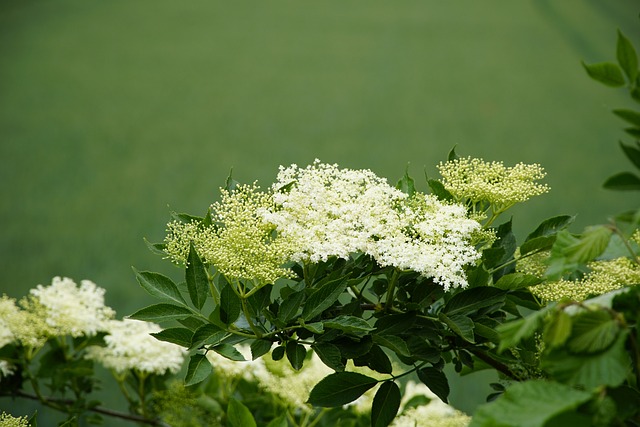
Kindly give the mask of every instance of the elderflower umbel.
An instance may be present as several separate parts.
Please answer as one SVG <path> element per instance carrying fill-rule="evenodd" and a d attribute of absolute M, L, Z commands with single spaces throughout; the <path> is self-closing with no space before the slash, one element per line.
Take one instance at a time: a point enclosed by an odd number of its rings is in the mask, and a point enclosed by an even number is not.
<path fill-rule="evenodd" d="M 175 344 L 158 340 L 149 334 L 159 332 L 163 329 L 158 324 L 129 319 L 122 320 L 112 320 L 107 323 L 107 334 L 104 339 L 106 347 L 91 346 L 87 350 L 87 357 L 118 373 L 122 373 L 129 370 L 134 370 L 138 372 L 162 375 L 168 372 L 175 373 L 180 370 L 187 352 L 181 347 Z"/>
<path fill-rule="evenodd" d="M 486 162 L 481 159 L 470 158 L 460 158 L 439 164 L 438 168 L 443 180 L 444 187 L 458 200 L 469 199 L 472 203 L 486 201 L 493 205 L 497 206 L 501 209 L 505 209 L 517 203 L 526 201 L 530 198 L 548 192 L 548 186 L 534 182 L 545 177 L 544 169 L 539 164 L 526 164 L 520 163 L 512 167 L 505 167 L 502 162 Z"/>
<path fill-rule="evenodd" d="M 289 260 L 290 249 L 287 242 L 274 236 L 274 226 L 264 221 L 258 212 L 273 208 L 273 200 L 270 194 L 259 191 L 259 186 L 255 185 L 240 185 L 232 192 L 222 189 L 221 201 L 212 205 L 212 218 L 216 224 L 208 227 L 195 223 L 185 223 L 173 222 L 168 225 L 169 233 L 165 239 L 166 251 L 171 259 L 184 264 L 189 252 L 189 246 L 192 241 L 197 252 L 205 261 L 213 265 L 226 277 L 254 281 L 260 284 L 274 283 L 278 278 L 291 276 L 293 272 L 281 266 Z"/>
<path fill-rule="evenodd" d="M 3 411 L 0 417 L 0 427 L 30 427 L 27 416 L 19 417 L 15 417 Z"/>
<path fill-rule="evenodd" d="M 562 280 L 541 284 L 530 288 L 531 292 L 538 297 L 546 301 L 557 301 L 563 299 L 570 299 L 576 301 L 582 301 L 591 295 L 601 295 L 627 286 L 640 284 L 640 266 L 624 256 L 616 259 L 610 260 L 595 261 L 588 264 L 590 272 L 584 276 L 581 280 L 576 281 Z"/>
<path fill-rule="evenodd" d="M 46 322 L 46 313 L 45 308 L 31 299 L 23 299 L 21 303 L 25 309 L 22 309 L 17 305 L 14 299 L 10 298 L 5 295 L 0 300 L 0 348 L 11 343 L 16 342 L 26 347 L 37 348 L 42 347 L 48 338 L 56 335 L 56 331 Z"/>
<path fill-rule="evenodd" d="M 82 280 L 79 288 L 72 279 L 55 277 L 51 285 L 46 287 L 39 285 L 29 292 L 38 303 L 46 309 L 46 322 L 57 331 L 58 335 L 69 335 L 76 337 L 83 335 L 91 336 L 102 330 L 105 322 L 113 317 L 115 313 L 110 307 L 105 306 L 104 301 L 105 290 L 89 280 Z"/>

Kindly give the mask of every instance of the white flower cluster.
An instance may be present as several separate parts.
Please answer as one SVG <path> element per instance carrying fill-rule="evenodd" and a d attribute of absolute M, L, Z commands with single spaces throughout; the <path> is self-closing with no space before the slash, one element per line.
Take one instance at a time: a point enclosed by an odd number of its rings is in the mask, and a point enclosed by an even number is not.
<path fill-rule="evenodd" d="M 448 405 L 441 400 L 423 384 L 412 381 L 408 381 L 402 398 L 400 415 L 393 420 L 391 427 L 465 427 L 469 425 L 471 418 L 459 411 Z M 427 397 L 431 401 L 427 404 L 405 409 L 405 405 L 414 397 L 419 395 Z"/>
<path fill-rule="evenodd" d="M 478 222 L 469 218 L 464 206 L 442 203 L 432 196 L 417 193 L 412 197 L 390 186 L 386 181 L 368 170 L 339 169 L 337 165 L 324 164 L 317 161 L 303 169 L 294 165 L 281 169 L 273 187 L 276 209 L 263 211 L 264 220 L 275 225 L 279 235 L 288 240 L 294 248 L 292 260 L 318 262 L 332 256 L 347 259 L 351 253 L 360 252 L 370 255 L 381 265 L 413 270 L 433 279 L 446 288 L 467 286 L 464 266 L 477 260 L 480 255 L 470 243 L 471 236 L 481 228 Z"/>
<path fill-rule="evenodd" d="M 3 411 L 0 415 L 0 427 L 31 427 L 26 416 L 20 417 L 14 417 L 10 414 Z"/>
<path fill-rule="evenodd" d="M 104 338 L 106 347 L 92 346 L 87 349 L 87 357 L 100 363 L 107 368 L 119 373 L 133 370 L 143 373 L 148 373 L 162 375 L 168 371 L 174 373 L 180 370 L 187 352 L 178 345 L 158 340 L 149 334 L 159 332 L 163 329 L 157 324 L 129 319 L 121 320 L 112 320 L 107 323 L 106 329 L 108 333 Z"/>
<path fill-rule="evenodd" d="M 74 337 L 85 335 L 91 336 L 103 329 L 105 321 L 111 319 L 115 313 L 110 307 L 105 306 L 104 301 L 105 290 L 89 280 L 82 280 L 79 288 L 74 281 L 68 278 L 55 277 L 50 286 L 46 287 L 39 285 L 30 291 L 38 304 L 46 309 L 46 322 L 57 331 L 57 335 L 70 335 Z"/>

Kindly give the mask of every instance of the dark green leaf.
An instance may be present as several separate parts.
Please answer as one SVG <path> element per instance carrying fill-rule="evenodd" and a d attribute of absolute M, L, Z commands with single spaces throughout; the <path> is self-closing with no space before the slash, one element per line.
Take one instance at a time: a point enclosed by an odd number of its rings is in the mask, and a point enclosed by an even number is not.
<path fill-rule="evenodd" d="M 209 283 L 205 267 L 196 250 L 192 241 L 190 247 L 185 274 L 188 292 L 192 302 L 196 308 L 201 309 L 204 305 L 209 294 Z"/>
<path fill-rule="evenodd" d="M 284 357 L 285 353 L 285 347 L 283 346 L 277 346 L 272 352 L 272 359 L 275 361 L 281 360 Z"/>
<path fill-rule="evenodd" d="M 310 320 L 317 316 L 336 302 L 340 296 L 345 290 L 347 286 L 347 280 L 340 278 L 329 282 L 328 282 L 310 295 L 305 304 L 302 313 L 303 320 Z"/>
<path fill-rule="evenodd" d="M 166 303 L 160 303 L 143 308 L 128 317 L 134 319 L 151 322 L 161 322 L 185 318 L 192 314 L 191 310 L 185 307 Z"/>
<path fill-rule="evenodd" d="M 230 360 L 235 361 L 247 361 L 244 357 L 233 345 L 227 344 L 221 344 L 211 348 L 213 350 L 217 353 Z"/>
<path fill-rule="evenodd" d="M 211 364 L 204 355 L 199 354 L 195 354 L 191 356 L 187 371 L 185 379 L 185 385 L 188 386 L 199 383 L 204 380 L 212 373 L 213 369 Z"/>
<path fill-rule="evenodd" d="M 636 141 L 637 148 L 633 146 L 624 144 L 625 143 L 620 142 L 620 145 L 623 151 L 629 160 L 633 163 L 636 168 L 640 169 L 640 142 Z"/>
<path fill-rule="evenodd" d="M 637 54 L 632 44 L 627 37 L 626 37 L 618 30 L 617 48 L 616 50 L 618 63 L 627 76 L 630 82 L 634 82 L 638 74 L 638 59 Z"/>
<path fill-rule="evenodd" d="M 398 189 L 404 193 L 410 195 L 408 196 L 413 196 L 416 192 L 414 180 L 409 176 L 408 167 L 407 165 L 404 176 L 397 182 L 396 187 Z"/>
<path fill-rule="evenodd" d="M 227 325 L 231 324 L 238 318 L 242 308 L 240 299 L 233 289 L 231 284 L 227 284 L 222 289 L 220 293 L 220 320 Z"/>
<path fill-rule="evenodd" d="M 170 213 L 171 218 L 177 221 L 185 223 L 189 223 L 193 222 L 200 223 L 203 221 L 203 218 L 201 217 L 185 213 L 180 213 L 172 211 Z"/>
<path fill-rule="evenodd" d="M 523 288 L 539 284 L 544 280 L 535 276 L 522 273 L 513 273 L 502 276 L 494 285 L 495 287 L 504 290 L 513 290 Z"/>
<path fill-rule="evenodd" d="M 322 322 L 312 322 L 314 323 L 303 324 L 303 327 L 309 331 L 315 334 L 322 334 L 324 331 L 324 326 Z"/>
<path fill-rule="evenodd" d="M 286 346 L 286 352 L 287 358 L 292 366 L 295 370 L 299 370 L 302 368 L 306 354 L 306 350 L 304 346 L 294 341 L 289 341 Z"/>
<path fill-rule="evenodd" d="M 283 301 L 279 308 L 278 313 L 278 319 L 286 325 L 291 319 L 295 317 L 301 305 L 305 295 L 305 291 L 299 291 L 291 294 Z"/>
<path fill-rule="evenodd" d="M 556 235 L 551 235 L 549 236 L 542 236 L 533 238 L 523 243 L 520 247 L 520 255 L 523 256 L 532 252 L 538 251 L 542 251 L 551 249 L 556 239 Z"/>
<path fill-rule="evenodd" d="M 149 250 L 153 253 L 157 255 L 166 256 L 167 254 L 165 251 L 166 247 L 166 243 L 153 243 L 149 242 L 145 237 L 144 241 Z"/>
<path fill-rule="evenodd" d="M 259 339 L 255 339 L 250 346 L 252 355 L 252 359 L 255 360 L 269 352 L 271 348 L 273 343 L 271 341 Z"/>
<path fill-rule="evenodd" d="M 591 399 L 591 394 L 587 392 L 578 390 L 561 384 L 540 380 L 531 380 L 523 382 L 516 383 L 507 389 L 503 395 L 493 402 L 482 405 L 475 412 L 469 427 L 488 427 L 507 426 L 530 427 L 544 427 L 550 419 L 556 415 L 576 408 Z"/>
<path fill-rule="evenodd" d="M 625 85 L 625 81 L 619 66 L 613 63 L 606 62 L 591 64 L 585 64 L 583 61 L 583 65 L 589 76 L 593 79 L 608 86 L 615 87 L 620 87 Z"/>
<path fill-rule="evenodd" d="M 371 423 L 372 427 L 384 427 L 388 426 L 397 414 L 400 405 L 401 395 L 399 387 L 392 381 L 386 381 L 379 388 L 374 397 L 371 410 Z"/>
<path fill-rule="evenodd" d="M 428 367 L 429 368 L 424 368 L 417 371 L 418 377 L 430 390 L 444 402 L 448 404 L 448 397 L 450 389 L 446 375 L 439 369 Z"/>
<path fill-rule="evenodd" d="M 612 176 L 606 180 L 602 187 L 612 190 L 625 191 L 636 191 L 640 190 L 640 177 L 631 173 L 627 172 L 623 172 Z"/>
<path fill-rule="evenodd" d="M 239 182 L 233 179 L 232 174 L 233 170 L 231 169 L 227 178 L 226 177 L 225 186 L 225 190 L 230 193 L 233 193 L 240 184 Z"/>
<path fill-rule="evenodd" d="M 167 299 L 184 306 L 186 306 L 186 302 L 180 293 L 177 287 L 173 281 L 167 277 L 158 273 L 148 272 L 141 272 L 133 268 L 134 272 L 139 283 L 148 293 L 155 297 L 163 299 Z"/>
<path fill-rule="evenodd" d="M 416 312 L 407 312 L 409 313 L 386 315 L 378 318 L 375 324 L 375 333 L 379 335 L 386 334 L 396 335 L 405 332 L 412 327 L 416 320 Z"/>
<path fill-rule="evenodd" d="M 366 358 L 366 366 L 367 366 L 377 372 L 388 374 L 392 374 L 393 367 L 389 358 L 379 345 L 373 345 L 367 355 L 362 357 Z"/>
<path fill-rule="evenodd" d="M 448 158 L 447 156 L 448 161 L 452 161 L 458 159 L 459 157 L 456 152 L 455 149 L 455 145 L 450 151 L 448 154 Z"/>
<path fill-rule="evenodd" d="M 256 423 L 249 409 L 235 398 L 231 397 L 228 404 L 227 413 L 227 418 L 229 427 L 256 427 Z"/>
<path fill-rule="evenodd" d="M 199 348 L 205 345 L 217 345 L 229 334 L 223 330 L 219 327 L 213 324 L 204 324 L 195 331 L 193 335 L 191 344 L 190 348 Z"/>
<path fill-rule="evenodd" d="M 571 332 L 571 336 L 567 343 L 568 350 L 573 353 L 596 353 L 607 349 L 615 340 L 620 330 L 620 328 L 616 320 L 612 319 L 610 314 L 605 311 L 589 311 L 580 313 L 573 317 L 573 328 Z"/>
<path fill-rule="evenodd" d="M 455 200 L 453 196 L 444 186 L 441 181 L 433 179 L 428 179 L 427 182 L 429 186 L 431 193 L 437 197 L 437 199 L 444 201 L 450 201 Z"/>
<path fill-rule="evenodd" d="M 560 216 L 552 217 L 542 222 L 533 232 L 529 234 L 525 240 L 525 242 L 538 237 L 542 237 L 554 235 L 559 231 L 565 228 L 569 225 L 575 220 L 575 216 L 562 215 Z"/>
<path fill-rule="evenodd" d="M 324 343 L 320 342 L 312 345 L 313 349 L 326 366 L 334 370 L 339 372 L 344 371 L 345 366 L 342 360 L 342 356 L 340 351 L 338 347 L 332 344 L 328 343 Z"/>
<path fill-rule="evenodd" d="M 474 322 L 470 318 L 466 316 L 461 314 L 457 314 L 450 316 L 446 315 L 445 313 L 441 312 L 438 316 L 440 320 L 448 325 L 454 333 L 471 343 L 475 343 L 475 339 L 473 331 L 474 327 Z"/>
<path fill-rule="evenodd" d="M 257 291 L 253 294 L 247 299 L 248 307 L 253 314 L 257 317 L 262 313 L 262 310 L 271 304 L 271 296 L 273 285 L 269 284 L 263 286 Z"/>
<path fill-rule="evenodd" d="M 327 407 L 334 407 L 347 404 L 355 400 L 368 390 L 377 385 L 377 380 L 355 372 L 336 372 L 322 379 L 312 390 L 309 397 L 309 403 L 314 406 Z"/>
<path fill-rule="evenodd" d="M 186 348 L 190 348 L 193 333 L 190 329 L 175 327 L 177 328 L 171 328 L 165 329 L 157 333 L 152 333 L 150 334 L 159 340 L 173 343 L 181 346 Z"/>
<path fill-rule="evenodd" d="M 375 328 L 370 326 L 368 322 L 358 317 L 342 315 L 330 320 L 323 321 L 324 327 L 332 329 L 336 329 L 340 330 L 346 334 L 358 337 L 362 337 Z"/>
<path fill-rule="evenodd" d="M 505 298 L 506 293 L 502 290 L 491 287 L 476 287 L 463 290 L 452 297 L 443 309 L 444 313 L 451 317 L 458 314 L 469 315 L 482 308 L 489 307 L 494 305 L 503 303 Z"/>
<path fill-rule="evenodd" d="M 555 304 L 551 304 L 546 307 L 538 311 L 534 311 L 528 316 L 524 318 L 504 323 L 498 326 L 497 330 L 501 338 L 500 346 L 498 351 L 501 352 L 506 349 L 514 347 L 519 344 L 522 340 L 530 337 L 534 335 L 534 333 L 542 327 L 543 320 L 550 310 L 555 307 Z"/>
<path fill-rule="evenodd" d="M 640 112 L 632 110 L 626 109 L 616 109 L 612 111 L 615 115 L 636 127 L 640 127 Z"/>
<path fill-rule="evenodd" d="M 405 341 L 401 338 L 397 336 L 393 335 L 373 335 L 372 337 L 374 342 L 389 349 L 393 351 L 397 354 L 403 356 L 410 356 L 410 352 Z"/>

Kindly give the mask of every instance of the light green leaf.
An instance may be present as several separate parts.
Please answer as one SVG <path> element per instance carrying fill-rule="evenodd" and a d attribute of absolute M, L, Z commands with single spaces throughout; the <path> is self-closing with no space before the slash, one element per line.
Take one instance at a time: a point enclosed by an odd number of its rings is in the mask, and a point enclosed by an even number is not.
<path fill-rule="evenodd" d="M 397 414 L 401 400 L 401 393 L 399 387 L 392 381 L 386 381 L 379 388 L 374 397 L 371 410 L 371 427 L 384 427 L 388 426 Z"/>
<path fill-rule="evenodd" d="M 596 353 L 607 349 L 615 340 L 620 330 L 618 323 L 614 320 L 608 312 L 604 311 L 590 311 L 577 314 L 573 318 L 573 328 L 571 332 L 571 336 L 567 343 L 568 350 L 573 353 Z"/>
<path fill-rule="evenodd" d="M 409 167 L 407 166 L 404 176 L 397 182 L 396 187 L 398 189 L 404 193 L 410 196 L 414 195 L 416 191 L 415 186 L 415 181 L 409 175 Z"/>
<path fill-rule="evenodd" d="M 451 316 L 447 316 L 445 313 L 441 312 L 438 316 L 441 321 L 445 323 L 450 327 L 452 331 L 467 341 L 471 343 L 475 342 L 474 332 L 473 331 L 474 327 L 474 323 L 471 318 L 464 315 L 458 314 Z"/>
<path fill-rule="evenodd" d="M 334 407 L 347 404 L 355 400 L 377 384 L 378 380 L 355 372 L 336 372 L 322 379 L 311 391 L 308 402 L 313 406 L 328 407 Z"/>
<path fill-rule="evenodd" d="M 618 30 L 617 48 L 616 50 L 618 63 L 627 76 L 630 82 L 634 82 L 638 74 L 638 57 L 633 45 L 628 38 L 624 36 L 620 30 Z"/>
<path fill-rule="evenodd" d="M 481 406 L 475 412 L 469 427 L 496 427 L 500 426 L 535 427 L 544 427 L 549 420 L 555 416 L 564 412 L 572 410 L 591 399 L 591 394 L 561 384 L 539 380 L 532 380 L 516 383 L 507 389 L 505 393 L 495 401 Z"/>
<path fill-rule="evenodd" d="M 553 315 L 546 325 L 544 330 L 543 337 L 544 341 L 551 349 L 563 345 L 571 334 L 572 326 L 572 317 L 563 310 L 558 310 Z"/>
<path fill-rule="evenodd" d="M 192 314 L 191 310 L 183 306 L 179 306 L 167 303 L 161 303 L 142 308 L 127 318 L 151 322 L 161 322 L 185 318 Z"/>
<path fill-rule="evenodd" d="M 203 354 L 195 354 L 191 356 L 186 375 L 185 380 L 185 385 L 188 386 L 199 383 L 207 378 L 213 371 L 212 365 Z"/>
<path fill-rule="evenodd" d="M 498 351 L 501 352 L 508 348 L 511 348 L 516 346 L 524 339 L 531 337 L 535 332 L 541 328 L 544 318 L 551 309 L 555 307 L 555 304 L 551 304 L 546 307 L 538 311 L 535 311 L 528 316 L 524 318 L 504 323 L 498 326 L 497 330 L 501 338 L 500 345 Z"/>
<path fill-rule="evenodd" d="M 202 309 L 209 294 L 209 286 L 208 279 L 205 267 L 192 242 L 191 241 L 185 273 L 187 287 L 191 301 L 197 309 Z"/>
<path fill-rule="evenodd" d="M 317 316 L 336 302 L 342 293 L 346 290 L 347 282 L 344 278 L 340 278 L 326 283 L 312 294 L 310 295 L 305 304 L 303 309 L 302 316 L 304 320 L 310 320 Z"/>
<path fill-rule="evenodd" d="M 470 315 L 480 309 L 503 303 L 507 294 L 502 290 L 491 287 L 484 286 L 482 287 L 470 288 L 458 293 L 452 297 L 442 310 L 449 317 L 457 315 Z"/>
<path fill-rule="evenodd" d="M 370 326 L 368 322 L 358 317 L 345 315 L 341 315 L 333 319 L 324 321 L 324 327 L 331 329 L 337 329 L 349 335 L 358 337 L 362 337 L 375 328 Z"/>
<path fill-rule="evenodd" d="M 502 276 L 494 285 L 494 287 L 504 290 L 514 290 L 536 285 L 541 283 L 544 280 L 535 276 L 517 272 L 518 273 L 513 273 Z"/>
<path fill-rule="evenodd" d="M 625 81 L 621 71 L 617 64 L 606 62 L 591 64 L 582 63 L 589 76 L 593 79 L 608 86 L 615 87 L 620 87 L 625 85 Z"/>
<path fill-rule="evenodd" d="M 167 277 L 158 273 L 148 272 L 141 272 L 133 268 L 137 280 L 142 287 L 150 294 L 155 297 L 172 301 L 181 305 L 186 306 L 186 302 L 180 293 L 177 287 L 173 281 Z"/>
<path fill-rule="evenodd" d="M 286 413 L 283 413 L 283 414 L 273 420 L 267 424 L 267 427 L 288 427 L 287 416 L 286 418 Z"/>
<path fill-rule="evenodd" d="M 231 397 L 228 404 L 227 413 L 227 418 L 229 427 L 256 427 L 257 425 L 249 409 L 235 398 Z"/>

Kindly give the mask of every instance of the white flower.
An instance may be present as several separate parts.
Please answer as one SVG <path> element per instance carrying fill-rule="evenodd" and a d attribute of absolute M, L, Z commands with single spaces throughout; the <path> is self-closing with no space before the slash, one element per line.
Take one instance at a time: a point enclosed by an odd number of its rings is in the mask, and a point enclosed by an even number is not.
<path fill-rule="evenodd" d="M 5 360 L 0 360 L 0 382 L 3 377 L 8 377 L 12 375 L 15 371 L 15 365 Z"/>
<path fill-rule="evenodd" d="M 97 286 L 92 281 L 82 280 L 79 288 L 72 279 L 55 277 L 50 286 L 46 287 L 39 285 L 30 291 L 36 302 L 46 309 L 46 322 L 57 331 L 59 335 L 69 335 L 76 337 L 83 335 L 93 335 L 102 330 L 106 321 L 114 316 L 114 312 L 111 308 L 104 305 L 104 298 L 105 290 Z"/>
<path fill-rule="evenodd" d="M 29 427 L 30 425 L 26 416 L 20 417 L 15 417 L 3 411 L 0 415 L 0 427 Z"/>
<path fill-rule="evenodd" d="M 107 347 L 92 346 L 87 349 L 87 357 L 97 361 L 106 367 L 120 373 L 130 370 L 161 375 L 168 371 L 174 373 L 180 370 L 187 352 L 181 347 L 175 344 L 158 340 L 149 334 L 159 332 L 163 329 L 157 324 L 129 319 L 121 320 L 112 320 L 108 322 L 107 327 L 108 334 L 104 339 Z"/>

